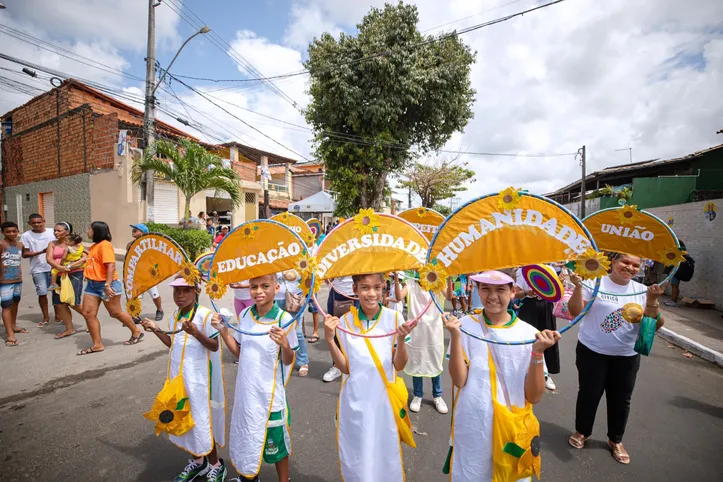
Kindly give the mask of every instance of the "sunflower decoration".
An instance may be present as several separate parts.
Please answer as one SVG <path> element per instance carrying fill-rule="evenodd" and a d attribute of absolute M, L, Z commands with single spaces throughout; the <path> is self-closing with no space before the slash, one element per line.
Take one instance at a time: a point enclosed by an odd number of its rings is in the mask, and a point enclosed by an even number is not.
<path fill-rule="evenodd" d="M 280 221 L 284 224 L 287 224 L 290 218 L 290 215 L 287 210 L 286 212 L 281 213 L 279 217 Z"/>
<path fill-rule="evenodd" d="M 227 287 L 225 283 L 218 277 L 216 271 L 210 276 L 206 286 L 206 292 L 211 299 L 219 299 L 225 294 Z"/>
<path fill-rule="evenodd" d="M 361 209 L 358 215 L 354 216 L 357 230 L 362 234 L 371 234 L 377 231 L 380 224 L 379 216 L 375 213 L 373 209 L 369 208 L 370 209 Z"/>
<path fill-rule="evenodd" d="M 661 263 L 667 266 L 672 266 L 677 265 L 685 261 L 684 255 L 688 253 L 687 252 L 677 247 L 667 248 L 663 250 L 658 252 L 659 260 Z"/>
<path fill-rule="evenodd" d="M 427 214 L 428 210 L 427 208 L 423 207 L 419 207 L 416 211 L 417 216 L 421 218 L 423 217 Z"/>
<path fill-rule="evenodd" d="M 180 276 L 190 285 L 196 286 L 200 279 L 200 275 L 198 270 L 193 263 L 187 260 L 184 260 L 181 265 Z"/>
<path fill-rule="evenodd" d="M 183 388 L 183 383 L 182 378 L 178 377 L 171 381 L 166 381 L 162 390 L 158 394 L 150 411 L 143 414 L 145 418 L 155 422 L 155 431 L 157 436 L 165 431 L 172 435 L 179 436 L 189 431 L 195 425 L 190 410 L 190 404 Z"/>
<path fill-rule="evenodd" d="M 311 275 L 317 267 L 317 261 L 315 257 L 310 255 L 305 249 L 303 253 L 296 263 L 296 270 L 303 276 Z"/>
<path fill-rule="evenodd" d="M 513 187 L 509 187 L 501 191 L 498 195 L 498 207 L 503 210 L 510 210 L 514 209 L 517 205 L 519 201 L 521 194 L 521 190 Z"/>
<path fill-rule="evenodd" d="M 583 278 L 587 280 L 599 278 L 606 275 L 610 267 L 610 261 L 604 253 L 595 251 L 590 249 L 578 258 L 575 262 L 574 272 Z"/>
<path fill-rule="evenodd" d="M 255 235 L 255 233 L 258 229 L 258 225 L 254 224 L 247 224 L 241 228 L 241 234 L 244 239 L 253 239 Z"/>
<path fill-rule="evenodd" d="M 630 224 L 634 223 L 636 217 L 637 209 L 637 205 L 623 205 L 620 209 L 619 216 L 621 224 Z"/>
<path fill-rule="evenodd" d="M 312 232 L 306 234 L 304 241 L 307 246 L 312 246 L 316 241 L 316 235 Z"/>
<path fill-rule="evenodd" d="M 438 264 L 436 258 L 419 270 L 419 282 L 421 287 L 426 291 L 441 291 L 445 289 L 448 275 Z"/>
<path fill-rule="evenodd" d="M 129 298 L 126 303 L 126 310 L 128 314 L 135 318 L 140 316 L 142 311 L 142 304 L 139 298 Z"/>
<path fill-rule="evenodd" d="M 541 444 L 541 440 L 539 434 L 539 423 L 533 416 L 524 422 L 526 430 L 516 433 L 514 441 L 506 443 L 503 448 L 503 452 L 518 458 L 516 475 L 522 475 L 529 476 L 534 474 L 539 480 L 541 469 L 541 460 L 540 456 Z"/>
<path fill-rule="evenodd" d="M 299 286 L 301 290 L 304 297 L 308 297 L 310 293 L 312 294 L 318 292 L 320 288 L 320 280 L 318 277 L 314 277 L 312 283 L 312 271 L 302 276 Z"/>
<path fill-rule="evenodd" d="M 148 272 L 152 279 L 156 280 L 160 277 L 159 264 L 155 264 L 150 267 Z"/>

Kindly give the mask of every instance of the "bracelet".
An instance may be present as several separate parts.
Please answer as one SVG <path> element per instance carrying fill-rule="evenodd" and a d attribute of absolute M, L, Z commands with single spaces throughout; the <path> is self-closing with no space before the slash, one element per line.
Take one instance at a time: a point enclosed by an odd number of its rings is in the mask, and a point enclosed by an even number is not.
<path fill-rule="evenodd" d="M 542 353 L 531 352 L 531 355 L 534 356 L 538 357 L 542 357 L 545 355 Z"/>
<path fill-rule="evenodd" d="M 656 303 L 652 305 L 650 304 L 646 304 L 646 307 L 651 308 L 658 308 L 659 306 L 659 302 L 656 302 Z"/>
<path fill-rule="evenodd" d="M 535 364 L 542 364 L 545 362 L 542 360 L 536 360 L 532 359 L 531 358 L 530 363 Z"/>

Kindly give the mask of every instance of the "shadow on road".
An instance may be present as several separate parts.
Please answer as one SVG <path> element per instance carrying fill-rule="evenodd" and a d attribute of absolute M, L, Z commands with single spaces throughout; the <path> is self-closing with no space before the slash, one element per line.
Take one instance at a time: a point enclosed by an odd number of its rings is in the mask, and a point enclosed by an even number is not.
<path fill-rule="evenodd" d="M 137 481 L 151 481 L 172 480 L 187 464 L 186 458 L 191 457 L 166 440 L 167 443 L 159 443 L 154 435 L 149 435 L 141 439 L 137 439 L 132 446 L 125 446 L 103 438 L 96 439 L 102 444 L 116 451 L 132 457 L 144 463 L 145 469 L 135 477 Z"/>
<path fill-rule="evenodd" d="M 710 404 L 682 396 L 677 396 L 668 402 L 671 405 L 686 410 L 695 410 L 723 420 L 723 407 Z"/>

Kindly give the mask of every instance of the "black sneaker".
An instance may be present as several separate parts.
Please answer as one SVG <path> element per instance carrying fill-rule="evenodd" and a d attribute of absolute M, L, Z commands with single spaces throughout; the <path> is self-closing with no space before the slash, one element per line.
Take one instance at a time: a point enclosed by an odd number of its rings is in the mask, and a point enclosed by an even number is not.
<path fill-rule="evenodd" d="M 190 482 L 194 480 L 198 477 L 204 476 L 210 471 L 211 467 L 206 457 L 204 457 L 202 464 L 196 463 L 193 459 L 189 459 L 189 463 L 181 473 L 174 480 L 174 482 Z"/>
<path fill-rule="evenodd" d="M 207 474 L 207 482 L 223 482 L 227 475 L 227 470 L 224 464 L 223 459 L 219 459 L 219 465 L 217 466 L 209 465 L 210 469 Z"/>
<path fill-rule="evenodd" d="M 155 322 L 162 321 L 164 316 L 164 312 L 161 310 L 157 310 L 155 316 Z"/>
<path fill-rule="evenodd" d="M 241 476 L 237 478 L 230 479 L 229 482 L 260 482 L 259 476 L 255 476 L 254 478 L 246 478 L 242 476 Z"/>

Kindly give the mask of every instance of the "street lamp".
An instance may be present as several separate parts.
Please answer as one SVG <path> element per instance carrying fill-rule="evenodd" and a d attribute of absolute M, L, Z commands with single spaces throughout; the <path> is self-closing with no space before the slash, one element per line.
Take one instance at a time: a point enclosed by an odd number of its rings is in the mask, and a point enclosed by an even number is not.
<path fill-rule="evenodd" d="M 152 96 L 158 88 L 162 83 L 171 67 L 180 53 L 187 44 L 195 37 L 200 34 L 208 34 L 211 30 L 208 26 L 203 26 L 200 30 L 192 35 L 184 42 L 176 53 L 166 69 L 164 70 L 162 75 L 152 92 Z"/>
<path fill-rule="evenodd" d="M 155 98 L 154 94 L 165 78 L 168 72 L 183 49 L 193 38 L 200 34 L 208 34 L 211 30 L 208 26 L 204 26 L 192 35 L 181 45 L 168 66 L 163 72 L 157 84 L 155 82 L 155 14 L 154 9 L 161 3 L 155 4 L 151 0 L 149 3 L 149 22 L 147 56 L 146 85 L 144 119 L 144 146 L 147 150 L 152 145 L 155 139 L 154 127 L 156 111 L 155 106 Z M 143 182 L 145 194 L 145 199 L 147 203 L 147 213 L 148 221 L 153 222 L 155 217 L 154 214 L 154 171 L 148 171 Z"/>

